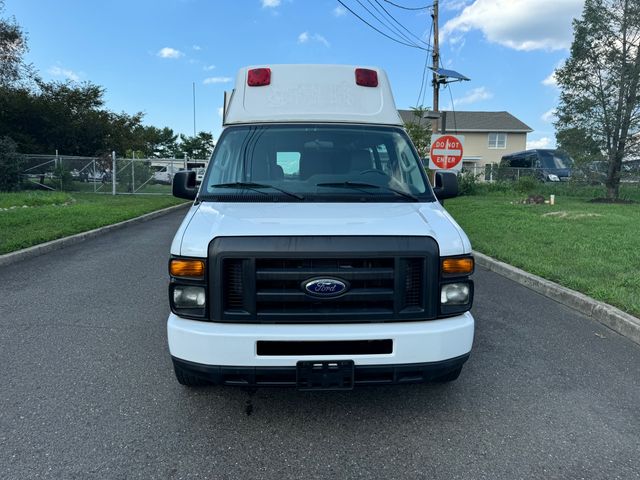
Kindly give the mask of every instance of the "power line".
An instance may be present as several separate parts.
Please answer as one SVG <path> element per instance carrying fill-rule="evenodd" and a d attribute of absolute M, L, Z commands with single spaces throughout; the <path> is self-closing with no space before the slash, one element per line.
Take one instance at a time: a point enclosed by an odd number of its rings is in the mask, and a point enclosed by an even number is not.
<path fill-rule="evenodd" d="M 424 104 L 424 95 L 426 95 L 426 88 L 425 82 L 426 78 L 426 74 L 428 67 L 429 55 L 428 51 L 425 58 L 425 63 L 423 69 L 421 84 L 416 106 L 420 106 Z M 430 23 L 430 27 L 428 39 L 430 43 L 431 41 L 431 36 L 433 28 L 433 18 Z M 431 43 L 428 44 L 431 51 Z"/>
<path fill-rule="evenodd" d="M 409 43 L 406 43 L 390 36 L 380 30 L 371 24 L 361 17 L 350 8 L 341 0 L 337 0 L 341 5 L 360 20 L 371 28 L 385 37 L 395 42 L 409 47 L 416 48 L 422 50 L 428 51 L 427 49 L 421 46 Z"/>
<path fill-rule="evenodd" d="M 446 84 L 450 94 L 451 105 L 452 113 L 453 113 L 454 131 L 456 134 L 458 133 L 457 128 L 456 114 L 452 92 L 451 84 Z"/>
<path fill-rule="evenodd" d="M 417 42 L 405 33 L 395 25 L 389 21 L 389 17 L 390 18 L 395 21 L 395 19 L 393 18 L 378 7 L 372 0 L 365 0 L 377 11 L 375 12 L 379 13 L 384 21 L 384 24 L 387 28 L 392 29 L 401 37 L 409 43 L 416 45 L 424 42 L 416 36 L 415 38 L 419 41 Z M 359 0 L 355 0 L 359 3 L 382 24 L 383 23 L 380 18 L 375 15 L 365 7 L 361 3 Z M 376 1 L 381 8 L 381 5 Z M 405 26 L 399 25 L 403 28 Z M 412 36 L 411 32 L 408 33 Z"/>
<path fill-rule="evenodd" d="M 385 2 L 390 4 L 396 7 L 401 9 L 414 11 L 419 10 L 423 10 L 434 7 L 433 6 L 433 4 L 421 7 L 408 7 L 401 5 L 395 3 L 389 0 L 384 0 Z"/>
<path fill-rule="evenodd" d="M 450 94 L 451 106 L 452 114 L 453 112 L 454 131 L 456 134 L 458 133 L 457 128 L 456 114 L 453 97 L 452 92 L 451 83 L 445 84 L 445 86 L 449 88 L 448 89 Z M 441 58 L 440 59 L 440 64 L 443 69 L 444 65 Z"/>
<path fill-rule="evenodd" d="M 401 23 L 382 5 L 379 0 L 374 0 L 376 4 L 378 4 L 386 14 L 389 17 L 406 32 L 420 43 L 427 44 L 426 42 L 417 36 L 412 32 L 409 30 Z M 372 2 L 369 0 L 369 4 L 370 3 Z"/>

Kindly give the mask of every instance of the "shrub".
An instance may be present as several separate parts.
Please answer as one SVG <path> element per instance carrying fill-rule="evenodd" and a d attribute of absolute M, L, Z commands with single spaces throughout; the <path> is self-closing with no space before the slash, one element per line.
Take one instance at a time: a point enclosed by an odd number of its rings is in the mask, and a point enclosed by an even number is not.
<path fill-rule="evenodd" d="M 459 195 L 474 195 L 478 192 L 479 178 L 480 175 L 475 174 L 469 171 L 458 174 L 458 191 Z"/>
<path fill-rule="evenodd" d="M 516 182 L 514 187 L 517 192 L 522 193 L 531 193 L 540 186 L 539 182 L 534 177 L 530 176 L 521 176 Z"/>
<path fill-rule="evenodd" d="M 0 191 L 16 191 L 21 189 L 21 157 L 16 151 L 16 144 L 11 138 L 4 136 L 6 137 L 0 137 Z"/>
<path fill-rule="evenodd" d="M 62 190 L 69 189 L 72 187 L 73 177 L 70 171 L 62 166 L 63 165 L 59 165 L 53 170 L 53 175 L 57 183 L 56 187 L 58 187 Z"/>

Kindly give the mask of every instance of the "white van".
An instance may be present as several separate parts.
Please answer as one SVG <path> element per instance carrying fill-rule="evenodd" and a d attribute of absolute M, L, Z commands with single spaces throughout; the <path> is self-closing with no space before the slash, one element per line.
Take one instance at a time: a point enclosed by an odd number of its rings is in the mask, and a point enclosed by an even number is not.
<path fill-rule="evenodd" d="M 184 385 L 295 386 L 300 389 L 349 389 L 357 386 L 455 380 L 469 356 L 474 334 L 474 320 L 471 314 L 474 263 L 468 238 L 437 200 L 457 195 L 456 175 L 439 173 L 433 189 L 397 112 L 386 73 L 380 68 L 336 65 L 274 65 L 241 68 L 232 93 L 224 98 L 223 130 L 199 188 L 193 171 L 177 173 L 173 185 L 173 195 L 194 200 L 171 245 L 168 332 L 169 347 L 178 381 Z"/>

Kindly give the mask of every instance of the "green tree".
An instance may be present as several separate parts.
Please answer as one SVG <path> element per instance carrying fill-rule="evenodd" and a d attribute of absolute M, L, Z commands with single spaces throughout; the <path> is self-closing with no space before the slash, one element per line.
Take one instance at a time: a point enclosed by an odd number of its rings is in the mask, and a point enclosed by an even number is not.
<path fill-rule="evenodd" d="M 139 134 L 143 114 L 114 113 L 104 107 L 104 88 L 88 82 L 79 84 L 71 82 L 45 82 L 37 80 L 33 89 L 22 88 L 0 89 L 0 94 L 4 90 L 5 95 L 0 95 L 0 109 L 3 113 L 0 117 L 0 131 L 8 132 L 16 141 L 22 153 L 38 153 L 59 151 L 67 155 L 95 156 L 114 150 L 122 155 L 127 149 L 142 150 L 146 140 Z"/>
<path fill-rule="evenodd" d="M 169 158 L 175 154 L 177 146 L 177 136 L 171 128 L 165 127 L 161 129 L 153 126 L 143 126 L 135 133 L 142 138 L 144 145 L 142 151 L 145 156 L 151 158 Z"/>
<path fill-rule="evenodd" d="M 12 138 L 17 145 L 17 150 L 22 153 L 52 153 L 57 150 L 63 155 L 97 156 L 107 159 L 113 149 L 121 156 L 127 151 L 144 152 L 144 156 L 169 157 L 175 154 L 177 137 L 170 128 L 146 127 L 142 125 L 143 114 L 139 112 L 131 115 L 124 112 L 118 113 L 108 110 L 105 105 L 105 88 L 89 82 L 46 82 L 39 78 L 31 65 L 25 64 L 23 58 L 28 49 L 27 36 L 13 18 L 4 18 L 4 0 L 0 0 L 0 132 Z M 207 157 L 213 146 L 212 134 L 202 132 L 195 137 L 184 137 L 184 150 L 190 156 Z"/>
<path fill-rule="evenodd" d="M 24 63 L 23 57 L 27 53 L 28 48 L 26 35 L 13 17 L 7 18 L 0 17 L 0 85 L 4 86 L 16 84 L 22 80 L 30 78 L 33 73 L 32 67 Z M 4 1 L 0 0 L 0 15 L 4 14 Z"/>
<path fill-rule="evenodd" d="M 623 158 L 639 146 L 632 136 L 640 129 L 640 98 L 638 90 L 640 79 L 640 0 L 586 0 L 582 18 L 574 21 L 574 36 L 570 56 L 565 65 L 556 71 L 556 76 L 561 93 L 556 125 L 561 144 L 570 151 L 577 141 L 586 140 L 587 149 L 602 151 L 609 165 L 606 183 L 608 199 L 616 199 L 619 195 L 620 173 Z"/>
<path fill-rule="evenodd" d="M 421 105 L 416 107 L 411 107 L 413 114 L 411 121 L 407 122 L 405 125 L 406 130 L 418 152 L 421 158 L 425 158 L 428 157 L 431 140 L 431 120 L 424 118 L 428 112 L 427 108 Z"/>
<path fill-rule="evenodd" d="M 560 130 L 556 133 L 557 147 L 565 151 L 575 160 L 578 165 L 583 165 L 595 161 L 605 161 L 606 159 L 601 150 L 598 141 L 590 136 L 590 134 L 584 129 L 575 127 Z"/>
<path fill-rule="evenodd" d="M 0 191 L 14 191 L 20 189 L 21 179 L 20 175 L 21 173 L 20 157 L 16 152 L 16 145 L 14 141 L 8 137 L 0 137 Z"/>
<path fill-rule="evenodd" d="M 201 131 L 195 137 L 190 137 L 183 134 L 180 135 L 181 142 L 177 147 L 178 151 L 177 158 L 181 158 L 185 153 L 189 158 L 208 159 L 212 152 L 215 145 L 213 135 L 207 132 Z"/>

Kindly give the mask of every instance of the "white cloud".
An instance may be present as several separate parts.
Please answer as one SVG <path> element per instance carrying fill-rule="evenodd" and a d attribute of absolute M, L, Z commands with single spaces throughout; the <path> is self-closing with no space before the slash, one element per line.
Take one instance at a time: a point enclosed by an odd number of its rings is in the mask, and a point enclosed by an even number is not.
<path fill-rule="evenodd" d="M 542 138 L 535 140 L 527 141 L 526 146 L 527 149 L 540 149 L 547 148 L 551 147 L 551 139 L 548 137 L 542 137 Z"/>
<path fill-rule="evenodd" d="M 213 65 L 207 65 L 203 67 L 203 70 L 206 71 L 211 71 L 215 69 L 216 67 L 216 66 L 212 64 Z"/>
<path fill-rule="evenodd" d="M 319 34 L 314 34 L 313 39 L 321 43 L 326 47 L 329 47 L 330 45 L 330 44 L 325 37 Z"/>
<path fill-rule="evenodd" d="M 324 36 L 317 33 L 311 35 L 306 31 L 299 34 L 298 39 L 298 43 L 306 43 L 310 40 L 312 40 L 322 44 L 326 47 L 330 47 L 330 43 L 328 41 Z"/>
<path fill-rule="evenodd" d="M 262 7 L 265 8 L 273 8 L 277 7 L 281 4 L 281 0 L 261 0 Z"/>
<path fill-rule="evenodd" d="M 344 16 L 347 12 L 347 11 L 343 6 L 339 5 L 332 10 L 333 15 L 337 17 Z"/>
<path fill-rule="evenodd" d="M 548 50 L 568 49 L 572 39 L 572 19 L 580 14 L 585 0 L 476 0 L 471 4 L 465 7 L 460 14 L 447 22 L 441 30 L 442 39 L 454 43 L 471 30 L 480 30 L 489 42 L 499 44 L 513 49 L 526 51 L 539 49 Z"/>
<path fill-rule="evenodd" d="M 203 84 L 213 84 L 228 83 L 232 81 L 232 77 L 209 77 L 203 80 Z"/>
<path fill-rule="evenodd" d="M 60 77 L 77 82 L 80 80 L 80 76 L 72 70 L 68 69 L 58 66 L 53 66 L 49 68 L 48 73 L 55 77 Z"/>
<path fill-rule="evenodd" d="M 487 88 L 483 86 L 473 89 L 461 98 L 456 99 L 454 106 L 468 105 L 489 99 L 493 97 L 492 93 L 486 89 Z"/>
<path fill-rule="evenodd" d="M 164 47 L 157 52 L 157 56 L 161 57 L 162 58 L 172 59 L 176 59 L 181 57 L 184 56 L 184 53 L 176 49 L 169 47 Z"/>
<path fill-rule="evenodd" d="M 555 71 L 552 71 L 542 82 L 542 84 L 548 86 L 557 87 L 557 80 L 555 75 Z"/>
<path fill-rule="evenodd" d="M 202 49 L 202 47 L 198 45 L 194 45 L 192 46 L 193 50 L 197 51 L 201 51 Z"/>
<path fill-rule="evenodd" d="M 544 122 L 551 123 L 555 118 L 555 109 L 551 109 L 547 111 L 541 116 L 541 118 Z"/>
<path fill-rule="evenodd" d="M 442 5 L 442 6 L 444 10 L 455 11 L 459 10 L 467 6 L 470 2 L 470 0 L 445 0 Z"/>

